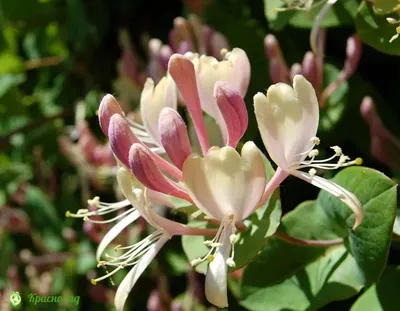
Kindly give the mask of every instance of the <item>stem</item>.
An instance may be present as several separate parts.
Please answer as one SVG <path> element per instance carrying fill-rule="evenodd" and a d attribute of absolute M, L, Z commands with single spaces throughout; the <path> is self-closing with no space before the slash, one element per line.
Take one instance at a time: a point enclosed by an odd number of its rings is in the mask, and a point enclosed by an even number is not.
<path fill-rule="evenodd" d="M 285 233 L 281 232 L 277 232 L 273 235 L 280 239 L 291 244 L 297 245 L 300 246 L 319 247 L 323 247 L 330 246 L 339 245 L 343 244 L 343 239 L 339 238 L 338 239 L 326 240 L 318 240 L 298 239 L 290 236 Z"/>

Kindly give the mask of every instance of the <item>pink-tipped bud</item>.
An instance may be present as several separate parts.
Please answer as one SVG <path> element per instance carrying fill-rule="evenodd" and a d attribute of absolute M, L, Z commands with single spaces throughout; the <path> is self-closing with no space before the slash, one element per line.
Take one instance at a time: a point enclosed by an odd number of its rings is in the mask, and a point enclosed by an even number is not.
<path fill-rule="evenodd" d="M 189 41 L 186 40 L 182 40 L 179 44 L 178 48 L 177 53 L 182 54 L 184 54 L 193 50 L 193 46 L 191 45 Z"/>
<path fill-rule="evenodd" d="M 294 76 L 299 75 L 303 74 L 302 73 L 302 67 L 299 63 L 295 63 L 291 66 L 290 75 L 290 79 L 293 80 Z"/>
<path fill-rule="evenodd" d="M 108 136 L 108 132 L 110 120 L 113 115 L 116 114 L 123 116 L 124 116 L 124 113 L 121 108 L 116 99 L 110 94 L 106 94 L 103 98 L 100 103 L 98 114 L 100 126 L 104 135 Z"/>
<path fill-rule="evenodd" d="M 161 66 L 165 72 L 168 68 L 168 63 L 170 58 L 173 54 L 173 52 L 170 46 L 166 45 L 163 45 L 160 50 L 159 59 Z"/>
<path fill-rule="evenodd" d="M 347 79 L 352 75 L 353 75 L 357 68 L 361 57 L 362 51 L 362 42 L 360 38 L 357 34 L 352 35 L 354 36 L 349 37 L 347 41 L 346 52 L 346 58 L 344 67 L 343 71 L 346 78 Z"/>
<path fill-rule="evenodd" d="M 135 135 L 132 131 L 129 124 L 123 117 L 118 114 L 114 114 L 110 120 L 108 132 L 111 147 L 114 153 L 119 160 L 127 167 L 129 167 L 129 151 L 131 147 L 134 143 L 140 143 L 139 139 Z"/>
<path fill-rule="evenodd" d="M 184 160 L 192 153 L 192 151 L 186 125 L 185 123 L 177 111 L 168 107 L 162 108 L 159 118 L 159 130 L 161 142 L 169 157 L 174 164 L 181 170 Z"/>
<path fill-rule="evenodd" d="M 374 102 L 372 98 L 368 96 L 365 96 L 362 101 L 360 108 L 361 115 L 368 124 L 372 124 L 373 120 L 379 118 L 375 110 L 375 106 Z"/>
<path fill-rule="evenodd" d="M 194 64 L 189 59 L 182 55 L 175 54 L 171 56 L 168 67 L 168 71 L 177 85 L 184 100 L 194 124 L 201 148 L 204 154 L 209 150 L 209 143 L 204 122 L 197 86 Z"/>
<path fill-rule="evenodd" d="M 159 169 L 156 164 L 152 157 L 151 152 L 147 148 L 140 144 L 135 143 L 131 147 L 129 153 L 129 165 L 132 172 L 139 181 L 146 187 L 153 190 L 178 197 L 186 200 L 191 201 L 190 197 L 184 190 L 179 187 L 173 182 L 165 177 Z"/>
<path fill-rule="evenodd" d="M 287 65 L 282 54 L 279 43 L 275 36 L 270 34 L 265 37 L 264 42 L 266 57 L 268 59 L 269 65 L 270 77 L 273 83 L 286 82 L 290 82 L 289 77 L 289 70 Z"/>
<path fill-rule="evenodd" d="M 302 73 L 304 76 L 314 87 L 316 89 L 320 87 L 318 83 L 318 69 L 317 60 L 314 54 L 310 51 L 305 54 L 305 55 L 303 59 L 302 66 Z"/>
<path fill-rule="evenodd" d="M 214 92 L 214 97 L 216 98 L 218 106 L 220 110 L 227 127 L 227 145 L 235 148 L 247 129 L 248 123 L 248 116 L 246 106 L 242 98 L 237 90 L 228 83 L 224 81 L 219 81 L 215 83 Z"/>
<path fill-rule="evenodd" d="M 176 17 L 174 20 L 175 40 L 175 44 L 178 48 L 183 40 L 188 42 L 190 46 L 194 46 L 192 35 L 191 27 L 189 23 L 185 18 L 181 17 Z"/>

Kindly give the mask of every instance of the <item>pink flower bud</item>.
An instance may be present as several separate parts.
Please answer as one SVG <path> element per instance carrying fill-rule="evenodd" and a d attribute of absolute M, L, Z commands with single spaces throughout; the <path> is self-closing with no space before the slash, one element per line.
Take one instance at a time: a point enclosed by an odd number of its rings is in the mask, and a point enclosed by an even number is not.
<path fill-rule="evenodd" d="M 227 130 L 227 145 L 236 148 L 237 144 L 240 140 L 244 134 L 247 128 L 248 124 L 248 116 L 246 106 L 242 98 L 237 90 L 228 83 L 224 81 L 219 81 L 215 83 L 214 92 L 214 97 L 216 98 L 218 106 L 221 112 L 223 118 L 226 124 Z"/>
<path fill-rule="evenodd" d="M 144 186 L 156 191 L 175 196 L 186 200 L 191 201 L 190 197 L 186 192 L 173 182 L 165 177 L 162 173 L 157 166 L 155 162 L 152 158 L 151 152 L 145 147 L 142 144 L 134 143 L 130 149 L 129 154 L 129 164 L 132 171 L 135 176 Z"/>
<path fill-rule="evenodd" d="M 186 125 L 177 111 L 168 107 L 164 107 L 160 114 L 159 121 L 159 129 L 161 141 L 163 146 L 172 162 L 181 170 L 184 160 L 192 153 L 192 151 Z"/>
<path fill-rule="evenodd" d="M 118 114 L 122 116 L 124 116 L 124 114 L 120 106 L 117 101 L 111 94 L 106 94 L 103 98 L 100 103 L 98 114 L 100 126 L 104 135 L 108 136 L 108 131 L 109 123 L 111 118 L 114 114 Z"/>
<path fill-rule="evenodd" d="M 343 70 L 347 79 L 352 75 L 353 75 L 357 68 L 361 57 L 362 51 L 362 42 L 358 35 L 354 34 L 353 36 L 349 37 L 347 41 L 346 52 L 346 57 L 345 64 Z"/>
<path fill-rule="evenodd" d="M 111 117 L 109 124 L 108 135 L 110 140 L 110 144 L 112 149 L 114 153 L 121 162 L 127 167 L 129 167 L 129 151 L 131 147 L 134 143 L 140 143 L 139 139 L 135 135 L 132 131 L 127 121 L 119 114 L 116 114 Z"/>
<path fill-rule="evenodd" d="M 315 55 L 310 51 L 305 54 L 305 55 L 303 59 L 302 66 L 302 73 L 307 80 L 313 85 L 314 89 L 319 89 L 320 87 L 318 79 L 318 70 L 317 61 Z"/>
<path fill-rule="evenodd" d="M 177 85 L 187 106 L 189 113 L 193 121 L 203 154 L 207 152 L 210 147 L 203 118 L 202 110 L 198 92 L 194 65 L 189 59 L 184 56 L 177 54 L 171 56 L 169 63 L 168 71 Z"/>
<path fill-rule="evenodd" d="M 290 83 L 289 74 L 289 70 L 287 65 L 282 54 L 279 43 L 274 35 L 270 34 L 265 37 L 264 42 L 266 56 L 269 63 L 270 77 L 273 83 L 283 82 Z"/>

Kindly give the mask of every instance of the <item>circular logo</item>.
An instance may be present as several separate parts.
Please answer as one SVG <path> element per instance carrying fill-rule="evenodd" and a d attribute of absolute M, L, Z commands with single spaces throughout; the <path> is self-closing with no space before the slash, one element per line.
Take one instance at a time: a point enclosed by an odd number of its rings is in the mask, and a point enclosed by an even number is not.
<path fill-rule="evenodd" d="M 22 300 L 20 295 L 19 292 L 12 292 L 10 296 L 9 300 L 12 306 L 16 307 L 17 306 L 21 303 L 21 299 Z"/>

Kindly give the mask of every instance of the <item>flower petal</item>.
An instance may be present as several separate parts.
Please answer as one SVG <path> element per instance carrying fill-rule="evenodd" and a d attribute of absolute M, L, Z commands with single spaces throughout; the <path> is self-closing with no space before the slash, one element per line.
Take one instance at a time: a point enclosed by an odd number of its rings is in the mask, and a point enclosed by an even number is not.
<path fill-rule="evenodd" d="M 229 238 L 230 234 L 233 231 L 229 225 L 223 232 L 222 242 L 222 246 L 218 250 L 214 256 L 213 260 L 209 264 L 206 276 L 205 283 L 205 294 L 208 301 L 216 306 L 220 308 L 226 307 L 228 306 L 227 291 L 227 267 L 226 260 L 230 257 L 231 245 Z"/>
<path fill-rule="evenodd" d="M 227 146 L 222 148 L 212 147 L 203 159 L 195 155 L 190 156 L 185 162 L 183 166 L 183 178 L 188 191 L 195 204 L 207 215 L 221 221 L 228 212 L 234 213 L 236 221 L 241 220 L 247 217 L 249 212 L 251 212 L 262 196 L 266 182 L 264 165 L 259 151 L 253 142 L 248 142 L 243 146 L 242 153 L 242 157 L 234 148 Z"/>
<path fill-rule="evenodd" d="M 145 84 L 141 95 L 140 104 L 141 114 L 144 125 L 149 133 L 155 140 L 155 141 L 161 145 L 160 136 L 158 126 L 159 117 L 161 110 L 165 107 L 170 107 L 173 109 L 177 109 L 177 90 L 176 85 L 171 76 L 167 75 L 166 77 L 162 78 L 158 84 L 154 88 L 154 83 L 152 79 L 148 78 Z"/>
<path fill-rule="evenodd" d="M 144 255 L 138 262 L 130 271 L 126 276 L 121 283 L 118 288 L 114 299 L 114 303 L 117 311 L 123 311 L 124 306 L 127 298 L 130 292 L 140 276 L 155 257 L 160 250 L 163 246 L 170 238 L 168 235 L 164 235 L 154 244 L 149 247 L 148 251 Z"/>
<path fill-rule="evenodd" d="M 184 100 L 187 107 L 195 128 L 200 144 L 203 154 L 205 154 L 210 147 L 202 113 L 202 108 L 200 102 L 196 80 L 195 70 L 194 66 L 188 58 L 179 54 L 175 54 L 171 56 L 169 63 L 168 71 L 175 81 Z"/>
<path fill-rule="evenodd" d="M 293 88 L 286 84 L 282 83 L 278 83 L 269 87 L 266 97 L 259 93 L 254 96 L 255 113 L 262 138 L 265 146 L 272 159 L 281 167 L 285 170 L 291 165 L 302 161 L 307 155 L 307 151 L 313 146 L 312 139 L 316 134 L 318 126 L 319 116 L 319 108 L 317 98 L 313 86 L 302 75 L 296 75 L 293 80 Z"/>
<path fill-rule="evenodd" d="M 291 174 L 306 181 L 319 188 L 325 190 L 340 199 L 344 203 L 352 210 L 355 215 L 355 222 L 352 229 L 354 230 L 361 224 L 363 217 L 363 209 L 362 205 L 355 195 L 344 188 L 331 181 L 315 175 L 313 177 L 307 173 L 299 171 L 292 171 Z"/>
<path fill-rule="evenodd" d="M 104 251 L 111 242 L 129 225 L 135 221 L 136 221 L 136 219 L 140 217 L 140 213 L 135 210 L 123 218 L 106 233 L 100 243 L 97 249 L 96 254 L 96 260 L 99 262 Z"/>

